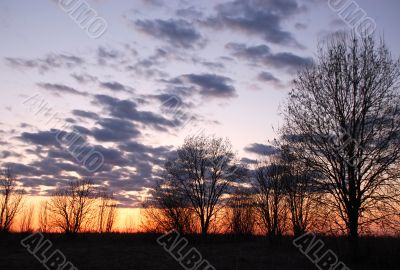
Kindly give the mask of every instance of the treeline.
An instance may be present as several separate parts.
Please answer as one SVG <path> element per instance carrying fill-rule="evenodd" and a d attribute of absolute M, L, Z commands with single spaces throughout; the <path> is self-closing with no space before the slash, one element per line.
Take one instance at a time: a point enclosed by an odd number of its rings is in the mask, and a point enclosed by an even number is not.
<path fill-rule="evenodd" d="M 183 233 L 199 232 L 205 235 L 220 229 L 220 225 L 226 223 L 229 232 L 242 234 L 263 233 L 272 239 L 290 233 L 297 235 L 309 230 L 346 234 L 356 249 L 360 233 L 399 233 L 400 201 L 400 60 L 394 58 L 381 38 L 377 43 L 373 36 L 360 36 L 340 33 L 321 44 L 315 63 L 301 70 L 293 82 L 293 89 L 283 107 L 283 123 L 274 142 L 277 152 L 265 160 L 261 160 L 254 168 L 245 167 L 238 162 L 230 142 L 216 137 L 198 136 L 188 137 L 177 152 L 177 156 L 166 163 L 164 176 L 155 187 L 151 198 L 145 205 L 145 214 L 153 230 L 163 230 L 175 229 Z M 221 213 L 224 208 L 229 215 Z"/>
<path fill-rule="evenodd" d="M 161 233 L 172 230 L 176 230 L 183 234 L 228 233 L 238 235 L 266 235 L 273 241 L 284 235 L 298 236 L 309 231 L 331 235 L 349 235 L 350 229 L 346 214 L 337 210 L 335 203 L 349 203 L 345 201 L 341 202 L 331 193 L 337 192 L 336 187 L 330 185 L 325 176 L 297 156 L 283 135 L 280 141 L 275 141 L 276 152 L 264 158 L 253 166 L 246 166 L 240 163 L 232 149 L 229 140 L 213 136 L 198 135 L 187 137 L 184 143 L 177 151 L 177 156 L 166 162 L 163 177 L 155 185 L 148 200 L 144 203 L 142 214 L 143 219 L 142 226 L 145 231 Z M 400 205 L 395 191 L 388 189 L 384 199 L 377 197 L 375 212 L 371 215 L 360 212 L 359 232 L 365 234 L 400 234 Z M 384 203 L 388 203 L 387 207 L 383 207 Z"/>
<path fill-rule="evenodd" d="M 163 177 L 154 187 L 149 198 L 144 204 L 142 215 L 144 219 L 142 226 L 145 231 L 160 232 L 176 230 L 183 234 L 200 233 L 204 235 L 211 233 L 229 233 L 239 235 L 263 234 L 274 240 L 284 235 L 300 235 L 308 231 L 323 233 L 336 234 L 345 232 L 345 228 L 337 225 L 337 217 L 328 204 L 329 193 L 321 183 L 321 175 L 302 163 L 288 151 L 286 146 L 276 145 L 276 152 L 260 161 L 255 165 L 250 167 L 241 164 L 233 151 L 229 140 L 213 136 L 198 135 L 187 137 L 183 145 L 177 150 L 177 156 L 166 163 Z"/>
<path fill-rule="evenodd" d="M 36 231 L 45 232 L 60 232 L 68 234 L 75 234 L 83 231 L 88 232 L 108 233 L 113 230 L 117 216 L 117 203 L 112 194 L 103 188 L 96 188 L 92 181 L 88 180 L 79 180 L 69 182 L 67 186 L 56 189 L 51 195 L 49 199 L 40 202 L 40 204 L 28 204 L 26 198 L 24 189 L 18 186 L 18 182 L 10 169 L 4 169 L 1 175 L 0 186 L 0 233 L 6 233 L 11 231 L 28 232 Z"/>

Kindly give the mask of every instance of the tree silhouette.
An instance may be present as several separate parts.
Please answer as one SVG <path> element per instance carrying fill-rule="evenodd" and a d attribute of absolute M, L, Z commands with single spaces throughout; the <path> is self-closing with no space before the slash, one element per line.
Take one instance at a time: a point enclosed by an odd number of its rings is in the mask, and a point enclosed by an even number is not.
<path fill-rule="evenodd" d="M 144 204 L 145 209 L 143 213 L 146 220 L 145 228 L 147 231 L 166 232 L 171 230 L 175 230 L 182 234 L 193 233 L 195 232 L 195 226 L 193 218 L 193 211 L 184 193 L 177 187 L 173 185 L 175 181 L 168 181 L 168 174 L 165 177 L 166 180 L 157 182 L 151 194 L 151 196 Z"/>
<path fill-rule="evenodd" d="M 371 36 L 359 38 L 354 35 L 341 34 L 331 38 L 320 50 L 316 64 L 300 72 L 294 83 L 294 88 L 290 93 L 285 111 L 285 126 L 283 130 L 299 158 L 322 176 L 321 182 L 329 195 L 325 197 L 325 202 L 334 208 L 346 227 L 349 238 L 356 248 L 360 226 L 365 225 L 382 217 L 393 198 L 392 192 L 398 183 L 397 173 L 400 154 L 400 99 L 398 91 L 400 72 L 400 62 L 393 59 L 382 40 L 378 46 Z"/>
<path fill-rule="evenodd" d="M 15 220 L 15 218 L 21 210 L 24 192 L 17 187 L 17 181 L 12 173 L 11 169 L 7 168 L 1 172 L 0 185 L 0 232 L 9 232 Z"/>
<path fill-rule="evenodd" d="M 255 203 L 251 193 L 248 189 L 242 186 L 238 186 L 232 194 L 230 194 L 227 207 L 228 232 L 237 235 L 251 235 L 255 232 L 256 218 Z"/>
<path fill-rule="evenodd" d="M 273 241 L 281 236 L 286 229 L 287 214 L 288 214 L 285 198 L 284 174 L 286 168 L 274 158 L 270 158 L 269 162 L 260 162 L 255 172 L 255 180 L 253 183 L 259 224 L 271 241 Z"/>
<path fill-rule="evenodd" d="M 202 235 L 205 236 L 209 231 L 210 225 L 218 212 L 222 207 L 221 198 L 228 190 L 231 184 L 239 179 L 242 172 L 235 159 L 235 155 L 232 149 L 231 143 L 227 140 L 210 136 L 197 135 L 187 137 L 182 145 L 177 151 L 177 157 L 168 161 L 165 165 L 165 170 L 167 174 L 166 180 L 174 187 L 178 189 L 186 198 L 195 215 L 199 221 Z"/>
<path fill-rule="evenodd" d="M 117 216 L 117 204 L 112 193 L 108 192 L 107 189 L 103 188 L 98 195 L 98 203 L 97 220 L 98 232 L 101 233 L 110 233 L 114 227 Z"/>
<path fill-rule="evenodd" d="M 81 231 L 84 227 L 84 225 L 92 221 L 96 213 L 96 209 L 94 208 L 95 202 L 95 196 L 93 184 L 90 180 L 80 180 L 73 182 L 69 182 L 67 187 L 58 189 L 50 199 L 49 204 L 49 210 L 51 214 L 51 222 L 55 228 L 62 230 L 65 234 L 75 234 Z"/>

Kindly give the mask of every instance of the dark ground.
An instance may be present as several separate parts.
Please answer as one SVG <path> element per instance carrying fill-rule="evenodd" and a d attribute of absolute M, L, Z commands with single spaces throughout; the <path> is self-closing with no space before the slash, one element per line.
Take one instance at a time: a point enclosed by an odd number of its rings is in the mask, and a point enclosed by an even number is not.
<path fill-rule="evenodd" d="M 106 235 L 87 234 L 78 236 L 74 239 L 69 239 L 62 235 L 45 235 L 54 244 L 54 248 L 62 251 L 68 259 L 80 270 L 100 270 L 125 269 L 134 270 L 138 269 L 149 270 L 183 269 L 156 241 L 158 235 L 144 234 L 114 234 Z M 194 236 L 188 237 L 189 245 L 197 248 L 206 259 L 219 270 L 259 269 L 268 270 L 289 270 L 317 269 L 300 251 L 293 246 L 291 238 L 283 238 L 280 243 L 272 245 L 263 237 L 241 238 L 220 235 L 218 236 L 211 236 L 206 241 Z M 370 270 L 374 269 L 395 270 L 400 269 L 400 238 L 374 238 L 370 237 L 360 239 L 361 257 L 361 262 L 356 265 L 350 263 L 349 249 L 346 240 L 342 238 L 321 238 L 328 248 L 332 249 L 351 269 Z M 13 234 L 5 236 L 0 236 L 0 269 L 25 270 L 47 269 L 19 243 L 27 235 Z"/>

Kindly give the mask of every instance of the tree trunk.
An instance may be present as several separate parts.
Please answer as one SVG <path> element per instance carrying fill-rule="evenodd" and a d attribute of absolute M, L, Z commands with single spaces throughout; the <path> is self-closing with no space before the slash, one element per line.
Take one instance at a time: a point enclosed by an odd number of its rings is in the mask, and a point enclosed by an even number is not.
<path fill-rule="evenodd" d="M 358 219 L 359 219 L 358 215 L 358 211 L 357 209 L 353 209 L 350 213 L 349 218 L 349 233 L 348 237 L 350 245 L 353 260 L 356 261 L 358 260 L 359 242 L 358 223 Z"/>

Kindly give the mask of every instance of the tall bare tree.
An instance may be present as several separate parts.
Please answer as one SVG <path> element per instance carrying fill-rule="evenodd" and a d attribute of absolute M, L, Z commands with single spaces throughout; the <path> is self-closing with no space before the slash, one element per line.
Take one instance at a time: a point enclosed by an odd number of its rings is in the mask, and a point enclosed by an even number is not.
<path fill-rule="evenodd" d="M 146 230 L 161 232 L 169 231 L 174 229 L 182 234 L 193 233 L 195 232 L 195 226 L 193 218 L 193 211 L 184 193 L 180 189 L 173 185 L 176 182 L 167 180 L 157 182 L 151 193 L 151 197 L 144 204 L 144 215 L 146 219 L 145 227 L 147 226 Z M 164 179 L 168 179 L 168 175 L 166 175 Z"/>
<path fill-rule="evenodd" d="M 321 221 L 323 211 L 321 211 L 321 198 L 324 192 L 320 187 L 317 181 L 318 177 L 317 173 L 313 172 L 311 168 L 300 162 L 291 150 L 290 145 L 282 144 L 280 147 L 279 160 L 284 167 L 284 174 L 283 178 L 284 184 L 284 190 L 288 208 L 290 215 L 290 219 L 292 226 L 292 230 L 295 237 L 302 235 L 308 230 L 317 228 L 317 223 Z"/>
<path fill-rule="evenodd" d="M 95 215 L 96 209 L 94 208 L 95 202 L 95 197 L 94 186 L 90 180 L 79 180 L 74 182 L 70 182 L 67 187 L 58 189 L 50 199 L 49 204 L 49 210 L 51 214 L 51 222 L 56 228 L 61 230 L 67 234 L 76 234 L 84 229 L 85 225 L 92 221 Z"/>
<path fill-rule="evenodd" d="M 256 207 L 261 227 L 272 241 L 281 236 L 286 231 L 287 211 L 285 196 L 284 176 L 286 168 L 281 164 L 274 157 L 268 162 L 263 162 L 258 165 L 255 174 L 255 180 L 253 183 L 256 203 Z"/>
<path fill-rule="evenodd" d="M 322 46 L 315 65 L 300 72 L 294 83 L 294 88 L 290 93 L 285 111 L 285 126 L 283 132 L 291 142 L 296 154 L 323 177 L 321 181 L 327 193 L 326 202 L 334 208 L 346 227 L 350 241 L 356 246 L 360 227 L 378 219 L 386 214 L 385 210 L 393 198 L 391 190 L 396 186 L 398 165 L 400 154 L 400 101 L 399 92 L 400 62 L 393 59 L 383 41 L 377 44 L 372 36 L 357 38 L 355 34 L 336 35 Z"/>
<path fill-rule="evenodd" d="M 232 182 L 238 180 L 241 170 L 236 162 L 234 153 L 230 142 L 221 138 L 211 137 L 200 135 L 186 137 L 183 145 L 177 150 L 177 157 L 168 161 L 165 166 L 169 181 L 173 182 L 173 186 L 180 190 L 185 196 L 199 221 L 202 235 L 206 235 L 209 231 L 210 225 L 215 218 L 218 211 L 222 208 L 221 197 L 226 193 Z"/>
<path fill-rule="evenodd" d="M 238 186 L 234 192 L 230 196 L 228 200 L 227 210 L 228 232 L 237 235 L 251 235 L 255 232 L 256 216 L 255 205 L 254 200 L 250 191 L 246 188 L 242 186 Z"/>
<path fill-rule="evenodd" d="M 22 208 L 24 192 L 18 188 L 16 179 L 9 168 L 2 170 L 0 177 L 0 232 L 9 232 L 14 222 L 16 217 Z"/>
<path fill-rule="evenodd" d="M 49 232 L 50 228 L 49 219 L 49 202 L 45 201 L 41 201 L 43 202 L 40 202 L 38 213 L 38 230 L 41 232 Z"/>
<path fill-rule="evenodd" d="M 27 207 L 23 207 L 25 208 L 21 211 L 21 216 L 19 220 L 19 231 L 22 232 L 32 232 L 34 224 L 33 223 L 35 206 L 32 204 Z"/>
<path fill-rule="evenodd" d="M 98 197 L 98 209 L 97 218 L 98 232 L 103 233 L 110 233 L 114 227 L 117 216 L 117 204 L 112 193 L 108 192 L 106 191 L 108 190 L 103 189 L 100 193 Z"/>

